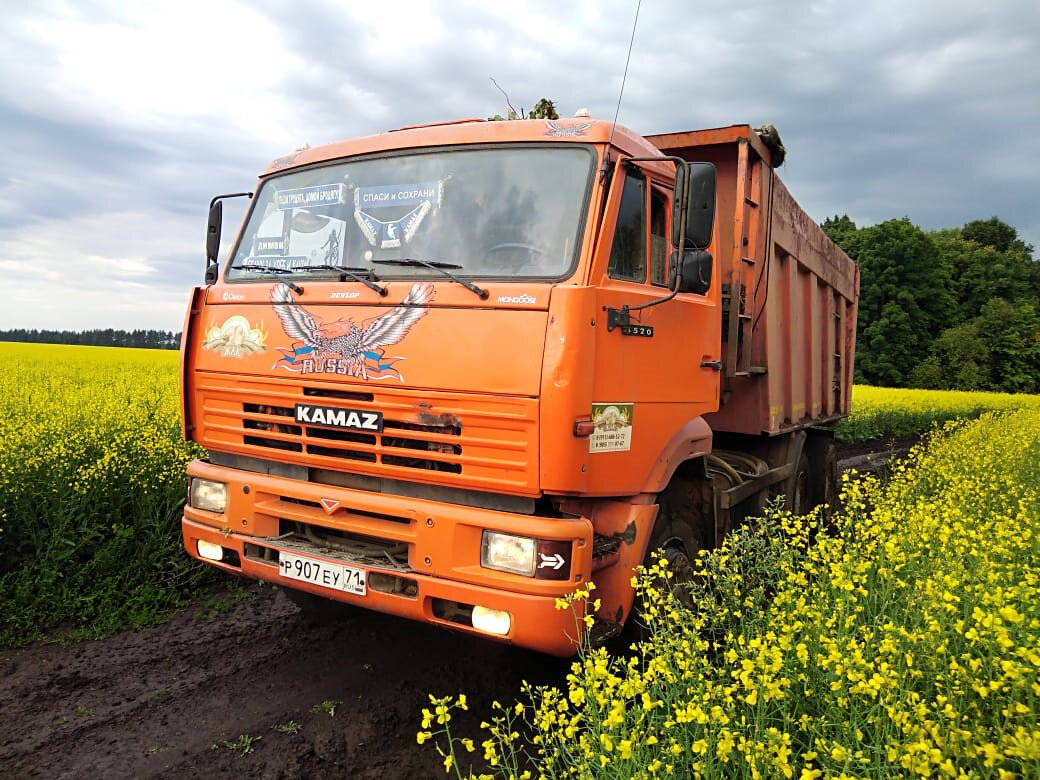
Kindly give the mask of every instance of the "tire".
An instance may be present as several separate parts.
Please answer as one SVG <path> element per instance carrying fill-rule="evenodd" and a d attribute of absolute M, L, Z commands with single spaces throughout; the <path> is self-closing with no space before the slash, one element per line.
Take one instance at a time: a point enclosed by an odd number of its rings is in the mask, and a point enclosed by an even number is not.
<path fill-rule="evenodd" d="M 659 497 L 659 510 L 643 562 L 644 567 L 652 566 L 656 552 L 666 559 L 673 577 L 667 580 L 662 577 L 657 583 L 662 587 L 668 586 L 681 605 L 692 609 L 692 596 L 688 587 L 695 579 L 694 561 L 705 544 L 704 512 L 696 503 L 696 491 L 688 480 L 676 479 Z M 643 616 L 644 604 L 637 593 L 633 606 L 618 641 L 620 648 L 625 649 L 634 642 L 648 640 L 650 633 L 647 623 Z"/>
<path fill-rule="evenodd" d="M 788 485 L 786 500 L 786 508 L 796 515 L 803 515 L 808 513 L 815 505 L 812 500 L 812 470 L 810 460 L 804 449 L 799 457 L 796 469 Z"/>
<path fill-rule="evenodd" d="M 837 507 L 838 489 L 838 477 L 836 456 L 837 448 L 831 436 L 811 436 L 805 445 L 810 461 L 810 509 L 822 504 L 829 506 L 823 513 L 824 519 L 829 521 L 832 511 Z"/>

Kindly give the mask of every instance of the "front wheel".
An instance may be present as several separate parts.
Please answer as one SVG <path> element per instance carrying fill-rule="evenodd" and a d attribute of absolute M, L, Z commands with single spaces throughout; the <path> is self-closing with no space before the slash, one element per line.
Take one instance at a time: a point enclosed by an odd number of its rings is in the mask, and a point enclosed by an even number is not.
<path fill-rule="evenodd" d="M 704 495 L 694 479 L 675 479 L 659 497 L 659 511 L 643 563 L 645 568 L 653 566 L 655 554 L 667 562 L 667 570 L 671 572 L 671 577 L 659 577 L 653 584 L 660 589 L 669 590 L 679 603 L 687 609 L 694 607 L 691 586 L 695 579 L 695 561 L 701 550 L 712 545 L 704 543 L 709 534 L 713 537 L 714 528 L 707 529 L 703 518 L 711 516 L 711 510 L 702 506 Z M 638 593 L 620 639 L 626 647 L 634 641 L 646 641 L 650 635 L 649 622 L 646 617 L 646 605 Z"/>

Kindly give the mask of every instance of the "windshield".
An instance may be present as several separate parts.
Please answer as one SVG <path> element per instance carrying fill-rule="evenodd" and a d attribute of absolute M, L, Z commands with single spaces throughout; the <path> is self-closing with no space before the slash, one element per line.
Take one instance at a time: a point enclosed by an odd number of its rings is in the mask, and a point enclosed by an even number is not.
<path fill-rule="evenodd" d="M 575 261 L 594 161 L 592 151 L 579 145 L 554 147 L 502 147 L 438 151 L 359 160 L 295 172 L 265 181 L 255 198 L 255 204 L 226 278 L 267 280 L 265 269 L 286 276 L 326 274 L 336 276 L 335 265 L 380 278 L 429 277 L 436 274 L 423 263 L 393 263 L 388 260 L 448 264 L 458 276 L 500 278 L 556 278 L 568 275 Z"/>

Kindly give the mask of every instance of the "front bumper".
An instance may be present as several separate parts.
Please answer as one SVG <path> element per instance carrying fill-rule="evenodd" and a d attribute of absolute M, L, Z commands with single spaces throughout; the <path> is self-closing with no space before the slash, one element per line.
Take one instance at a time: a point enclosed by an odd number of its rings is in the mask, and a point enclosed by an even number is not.
<path fill-rule="evenodd" d="M 227 507 L 221 514 L 185 506 L 182 528 L 185 548 L 195 558 L 199 539 L 221 546 L 226 552 L 223 562 L 205 561 L 226 571 L 291 587 L 373 610 L 435 624 L 559 656 L 573 655 L 581 629 L 581 608 L 556 610 L 556 600 L 587 584 L 592 564 L 592 525 L 588 518 L 543 518 L 288 479 L 194 461 L 187 474 L 228 484 Z M 568 579 L 533 579 L 480 567 L 480 538 L 485 529 L 561 542 L 570 550 Z M 282 550 L 364 569 L 369 585 L 367 595 L 360 596 L 282 577 L 277 558 Z M 468 616 L 474 605 L 505 611 L 511 614 L 511 630 L 501 637 L 474 629 Z M 285 533 L 288 528 L 306 531 L 307 535 Z"/>

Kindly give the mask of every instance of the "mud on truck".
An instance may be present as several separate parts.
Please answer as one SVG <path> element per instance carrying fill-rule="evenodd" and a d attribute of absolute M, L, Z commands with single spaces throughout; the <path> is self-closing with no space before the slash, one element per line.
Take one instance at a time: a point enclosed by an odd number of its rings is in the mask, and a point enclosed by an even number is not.
<path fill-rule="evenodd" d="M 182 343 L 183 434 L 209 451 L 190 465 L 182 529 L 187 553 L 231 574 L 275 582 L 304 604 L 326 598 L 564 656 L 575 653 L 580 614 L 555 608 L 557 600 L 594 581 L 599 602 L 591 635 L 597 642 L 617 634 L 633 614 L 632 570 L 661 549 L 678 568 L 780 494 L 799 513 L 833 494 L 835 471 L 831 425 L 849 413 L 859 270 L 799 207 L 773 170 L 784 154 L 778 136 L 742 125 L 644 137 L 608 122 L 577 118 L 492 122 L 468 120 L 415 127 L 299 151 L 275 160 L 262 175 L 225 262 L 218 262 L 223 198 L 211 202 L 205 283 L 192 292 Z"/>

